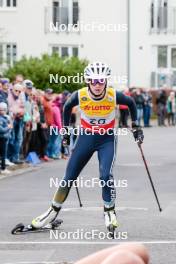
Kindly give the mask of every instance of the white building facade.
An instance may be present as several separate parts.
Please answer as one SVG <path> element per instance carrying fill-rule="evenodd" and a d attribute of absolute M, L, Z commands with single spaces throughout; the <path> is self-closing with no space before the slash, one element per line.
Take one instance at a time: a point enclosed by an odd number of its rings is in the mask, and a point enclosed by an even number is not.
<path fill-rule="evenodd" d="M 130 85 L 134 86 L 149 87 L 176 87 L 176 0 L 133 0 L 130 6 L 131 13 L 130 20 L 130 77 Z"/>
<path fill-rule="evenodd" d="M 176 86 L 176 0 L 108 0 L 108 1 L 96 0 L 0 0 L 0 68 L 2 69 L 12 64 L 24 55 L 29 56 L 39 56 L 44 53 L 58 52 L 62 56 L 77 56 L 93 61 L 99 60 L 108 63 L 111 67 L 113 71 L 113 77 L 112 82 L 114 86 L 122 88 L 127 85 L 141 87 L 151 87 Z"/>

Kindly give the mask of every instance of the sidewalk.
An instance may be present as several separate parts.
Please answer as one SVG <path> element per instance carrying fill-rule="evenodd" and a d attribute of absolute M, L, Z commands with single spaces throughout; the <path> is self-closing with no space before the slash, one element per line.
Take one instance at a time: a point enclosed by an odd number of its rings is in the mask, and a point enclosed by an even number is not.
<path fill-rule="evenodd" d="M 32 171 L 39 169 L 39 166 L 41 166 L 41 164 L 36 166 L 34 166 L 28 163 L 23 163 L 25 164 L 12 166 L 7 166 L 7 168 L 10 172 L 11 173 L 4 175 L 6 174 L 0 173 L 0 180 L 5 178 L 14 176 L 18 175 Z"/>

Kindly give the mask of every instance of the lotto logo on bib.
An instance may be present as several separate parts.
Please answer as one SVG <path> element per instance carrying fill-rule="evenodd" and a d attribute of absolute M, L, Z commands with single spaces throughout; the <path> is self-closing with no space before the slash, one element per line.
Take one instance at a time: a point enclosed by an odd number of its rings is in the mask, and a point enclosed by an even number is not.
<path fill-rule="evenodd" d="M 87 117 L 91 117 L 95 118 L 98 117 L 98 118 L 111 116 L 114 115 L 116 105 L 115 94 L 114 89 L 110 88 L 107 88 L 106 95 L 102 100 L 98 101 L 93 100 L 89 95 L 89 93 L 87 87 L 83 88 L 79 91 L 80 104 L 79 102 L 82 118 Z"/>
<path fill-rule="evenodd" d="M 100 105 L 96 106 L 92 105 L 93 106 L 87 105 L 84 107 L 85 112 L 86 111 L 97 111 L 95 112 L 100 111 L 109 111 L 111 108 L 111 106 L 107 106 L 106 104 L 106 106 Z"/>

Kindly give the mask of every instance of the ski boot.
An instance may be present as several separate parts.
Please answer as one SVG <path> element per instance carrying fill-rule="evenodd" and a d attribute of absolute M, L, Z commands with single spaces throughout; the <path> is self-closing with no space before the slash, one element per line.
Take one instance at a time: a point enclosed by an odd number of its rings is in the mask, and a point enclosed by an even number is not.
<path fill-rule="evenodd" d="M 22 223 L 18 224 L 12 229 L 11 234 L 15 235 L 19 234 L 30 233 L 47 232 L 46 231 L 58 229 L 63 222 L 62 220 L 56 219 L 61 208 L 57 208 L 53 206 L 52 206 L 43 214 L 39 216 L 32 220 L 32 223 L 29 225 L 25 225 Z"/>
<path fill-rule="evenodd" d="M 56 219 L 58 215 L 61 208 L 62 207 L 57 207 L 53 206 L 49 208 L 46 212 L 41 215 L 37 217 L 32 220 L 31 226 L 36 229 L 39 229 L 49 224 L 52 224 Z"/>
<path fill-rule="evenodd" d="M 111 237 L 114 239 L 115 233 L 115 229 L 120 226 L 119 225 L 119 224 L 116 217 L 115 207 L 107 208 L 104 207 L 104 212 L 105 224 Z"/>

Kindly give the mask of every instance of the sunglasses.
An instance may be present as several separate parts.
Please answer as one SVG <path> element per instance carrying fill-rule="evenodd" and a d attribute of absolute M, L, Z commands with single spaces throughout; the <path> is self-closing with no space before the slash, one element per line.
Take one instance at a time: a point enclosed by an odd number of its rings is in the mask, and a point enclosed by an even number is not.
<path fill-rule="evenodd" d="M 106 79 L 93 79 L 89 80 L 91 84 L 95 86 L 97 84 L 105 84 L 106 83 Z"/>

